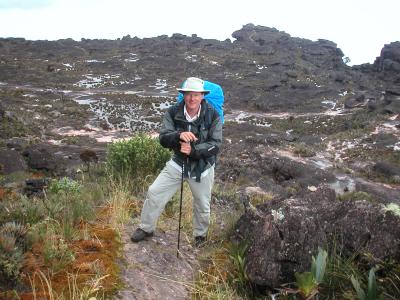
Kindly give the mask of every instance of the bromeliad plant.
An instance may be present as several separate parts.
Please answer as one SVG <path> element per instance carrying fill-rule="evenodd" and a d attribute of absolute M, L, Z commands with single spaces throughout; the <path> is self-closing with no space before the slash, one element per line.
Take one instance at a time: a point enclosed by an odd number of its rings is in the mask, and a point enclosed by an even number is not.
<path fill-rule="evenodd" d="M 364 290 L 361 286 L 360 282 L 352 275 L 351 277 L 351 281 L 354 288 L 357 294 L 358 299 L 361 300 L 377 300 L 384 299 L 382 295 L 378 296 L 376 279 L 375 274 L 375 269 L 371 268 L 369 273 L 367 290 L 365 292 Z"/>
<path fill-rule="evenodd" d="M 296 280 L 296 284 L 298 289 L 297 291 L 303 299 L 310 299 L 315 296 L 318 292 L 318 286 L 322 283 L 325 273 L 327 261 L 327 252 L 319 247 L 318 250 L 318 254 L 316 259 L 313 255 L 312 259 L 311 272 L 295 273 Z"/>

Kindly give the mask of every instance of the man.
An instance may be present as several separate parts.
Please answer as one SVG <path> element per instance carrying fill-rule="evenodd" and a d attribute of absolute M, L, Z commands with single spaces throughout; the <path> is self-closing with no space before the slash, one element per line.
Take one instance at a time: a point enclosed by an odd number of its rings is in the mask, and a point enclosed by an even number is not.
<path fill-rule="evenodd" d="M 213 106 L 205 101 L 203 96 L 210 92 L 204 89 L 204 81 L 198 78 L 189 77 L 178 91 L 183 93 L 183 101 L 169 108 L 164 117 L 159 137 L 161 145 L 174 151 L 173 157 L 166 165 L 149 189 L 141 214 L 141 223 L 131 237 L 132 242 L 137 242 L 152 236 L 158 219 L 166 204 L 172 197 L 180 186 L 183 172 L 193 195 L 193 232 L 196 246 L 200 246 L 205 242 L 210 220 L 210 206 L 211 194 L 214 178 L 214 167 L 217 154 L 222 141 L 222 124 L 217 111 Z"/>

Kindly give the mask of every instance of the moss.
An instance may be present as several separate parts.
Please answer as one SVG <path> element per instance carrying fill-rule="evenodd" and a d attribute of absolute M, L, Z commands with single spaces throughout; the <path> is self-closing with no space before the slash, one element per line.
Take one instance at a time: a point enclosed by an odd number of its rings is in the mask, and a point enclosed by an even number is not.
<path fill-rule="evenodd" d="M 390 204 L 385 205 L 383 209 L 386 212 L 390 212 L 399 217 L 400 217 L 400 206 L 398 204 L 392 203 L 388 203 Z"/>
<path fill-rule="evenodd" d="M 342 201 L 356 201 L 365 200 L 371 202 L 375 201 L 375 198 L 371 195 L 368 193 L 361 191 L 357 191 L 353 192 L 350 192 L 342 194 L 337 196 L 337 200 Z"/>
<path fill-rule="evenodd" d="M 23 137 L 33 133 L 34 128 L 30 128 L 26 126 L 21 122 L 15 119 L 7 118 L 3 118 L 0 122 L 0 138 L 5 139 L 11 138 L 14 137 Z"/>
<path fill-rule="evenodd" d="M 293 146 L 293 152 L 297 155 L 301 156 L 302 157 L 312 157 L 316 155 L 316 152 L 311 148 L 304 144 L 297 144 Z"/>

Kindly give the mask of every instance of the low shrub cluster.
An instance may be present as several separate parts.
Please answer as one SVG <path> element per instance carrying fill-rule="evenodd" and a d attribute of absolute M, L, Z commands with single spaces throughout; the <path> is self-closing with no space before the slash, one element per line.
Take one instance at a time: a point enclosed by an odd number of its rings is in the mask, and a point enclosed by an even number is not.
<path fill-rule="evenodd" d="M 171 152 L 159 144 L 158 140 L 150 138 L 150 137 L 144 134 L 140 134 L 133 138 L 113 143 L 108 147 L 107 156 L 107 165 L 109 170 L 114 177 L 130 178 L 131 180 L 138 181 L 143 181 L 149 176 L 157 174 L 164 166 L 171 156 Z"/>

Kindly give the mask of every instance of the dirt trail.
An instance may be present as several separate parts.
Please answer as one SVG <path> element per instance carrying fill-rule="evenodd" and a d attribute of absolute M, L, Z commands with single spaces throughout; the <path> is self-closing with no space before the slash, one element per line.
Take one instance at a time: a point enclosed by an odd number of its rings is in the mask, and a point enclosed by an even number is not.
<path fill-rule="evenodd" d="M 128 225 L 125 230 L 122 236 L 123 248 L 122 277 L 125 287 L 118 293 L 117 297 L 121 299 L 141 299 L 146 300 L 171 299 L 191 299 L 190 290 L 196 271 L 200 267 L 196 258 L 199 253 L 198 249 L 192 247 L 188 241 L 188 237 L 181 233 L 180 255 L 177 259 L 177 230 L 170 229 L 166 231 L 156 230 L 155 235 L 150 239 L 136 243 L 130 242 L 130 235 L 136 227 L 136 225 Z M 178 224 L 171 224 L 171 227 Z"/>

